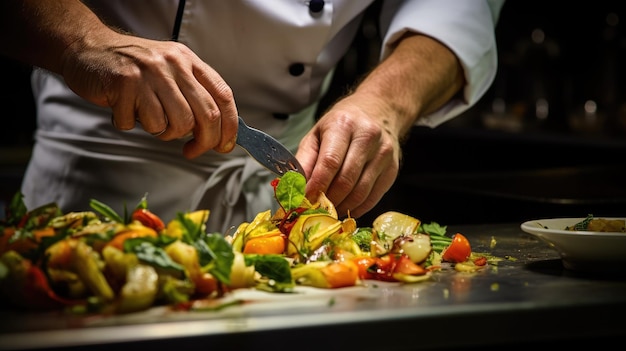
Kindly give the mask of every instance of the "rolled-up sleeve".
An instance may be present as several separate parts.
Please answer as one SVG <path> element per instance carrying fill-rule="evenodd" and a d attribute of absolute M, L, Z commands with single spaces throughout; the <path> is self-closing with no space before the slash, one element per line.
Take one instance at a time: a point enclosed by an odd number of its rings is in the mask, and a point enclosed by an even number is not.
<path fill-rule="evenodd" d="M 388 56 L 396 41 L 406 32 L 413 32 L 423 34 L 433 38 L 447 46 L 458 58 L 463 68 L 466 82 L 462 96 L 455 97 L 437 111 L 418 119 L 417 124 L 434 127 L 460 114 L 475 104 L 490 87 L 496 75 L 498 62 L 495 35 L 495 28 L 504 0 L 393 0 L 384 2 L 381 12 L 381 27 L 383 38 L 383 44 L 381 50 L 381 60 Z"/>

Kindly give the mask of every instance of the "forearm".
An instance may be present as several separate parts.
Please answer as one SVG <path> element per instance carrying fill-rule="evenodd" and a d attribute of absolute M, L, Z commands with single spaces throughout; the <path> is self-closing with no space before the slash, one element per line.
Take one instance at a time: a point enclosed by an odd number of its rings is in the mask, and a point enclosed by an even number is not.
<path fill-rule="evenodd" d="M 0 54 L 26 63 L 44 68 L 57 73 L 61 73 L 63 56 L 67 48 L 74 43 L 84 40 L 91 35 L 105 31 L 110 31 L 98 18 L 94 13 L 78 0 L 3 0 L 0 5 L 0 9 L 3 18 L 0 24 L 3 33 L 10 33 L 1 47 Z"/>
<path fill-rule="evenodd" d="M 451 99 L 463 86 L 465 82 L 463 70 L 457 58 L 446 46 L 431 38 L 416 34 L 407 34 L 398 44 L 391 54 L 368 75 L 355 90 L 355 94 L 369 95 L 374 100 L 387 105 L 393 113 L 382 118 L 388 119 L 384 123 L 400 138 L 406 135 L 419 117 L 426 115 L 438 109 Z"/>

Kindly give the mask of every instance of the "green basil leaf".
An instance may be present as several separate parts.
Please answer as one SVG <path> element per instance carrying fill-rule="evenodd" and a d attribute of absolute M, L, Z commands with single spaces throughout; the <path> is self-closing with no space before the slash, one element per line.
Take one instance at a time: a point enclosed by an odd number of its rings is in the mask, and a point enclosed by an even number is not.
<path fill-rule="evenodd" d="M 305 198 L 306 184 L 306 180 L 303 175 L 295 171 L 287 171 L 281 178 L 277 186 L 276 185 L 275 195 L 278 202 L 285 211 L 288 212 L 301 206 Z"/>

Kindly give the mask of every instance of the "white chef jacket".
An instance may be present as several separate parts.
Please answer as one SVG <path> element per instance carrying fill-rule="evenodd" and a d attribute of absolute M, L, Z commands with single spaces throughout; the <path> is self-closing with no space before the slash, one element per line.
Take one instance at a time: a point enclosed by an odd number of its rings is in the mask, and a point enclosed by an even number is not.
<path fill-rule="evenodd" d="M 37 109 L 38 126 L 32 156 L 22 186 L 26 204 L 30 208 L 54 201 L 66 212 L 89 209 L 89 199 L 98 199 L 123 214 L 124 207 L 131 209 L 147 194 L 148 207 L 167 221 L 175 217 L 176 213 L 198 209 L 210 209 L 208 230 L 229 233 L 240 223 L 252 220 L 257 213 L 277 207 L 270 182 L 275 176 L 260 166 L 239 148 L 226 155 L 210 151 L 193 160 L 182 158 L 183 140 L 164 142 L 153 137 L 138 127 L 130 131 L 118 131 L 111 124 L 111 111 L 85 101 L 73 93 L 64 83 L 62 77 L 37 68 L 33 72 L 32 83 Z M 148 1 L 90 0 L 85 2 L 107 23 L 143 37 L 164 40 L 171 39 L 180 4 L 178 41 L 187 45 L 218 72 L 232 88 L 239 113 L 250 125 L 267 131 L 295 152 L 300 138 L 313 126 L 316 107 L 331 78 L 334 67 L 348 49 L 357 31 L 364 11 L 374 0 L 278 0 L 274 1 L 234 0 L 154 0 Z M 389 55 L 392 44 L 407 31 L 422 33 L 435 38 L 449 47 L 460 59 L 467 82 L 462 95 L 433 113 L 418 120 L 418 124 L 434 127 L 471 107 L 488 89 L 496 74 L 497 56 L 494 29 L 502 3 L 498 0 L 395 0 L 382 2 L 380 24 L 382 39 L 381 59 Z M 317 13 L 308 7 L 314 3 L 321 6 Z"/>

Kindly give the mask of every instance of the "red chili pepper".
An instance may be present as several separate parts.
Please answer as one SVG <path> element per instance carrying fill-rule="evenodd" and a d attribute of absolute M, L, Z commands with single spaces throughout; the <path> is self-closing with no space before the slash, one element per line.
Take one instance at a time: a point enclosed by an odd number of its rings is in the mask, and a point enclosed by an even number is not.
<path fill-rule="evenodd" d="M 21 228 L 25 227 L 25 226 L 28 221 L 30 217 L 30 214 L 28 213 L 24 215 L 23 215 L 20 220 L 18 224 L 16 226 L 17 228 Z"/>
<path fill-rule="evenodd" d="M 487 260 L 486 257 L 482 256 L 480 256 L 473 261 L 475 265 L 479 266 L 483 266 L 487 264 Z"/>
<path fill-rule="evenodd" d="M 22 267 L 16 271 L 22 273 L 17 276 L 15 276 L 9 286 L 5 286 L 5 292 L 12 302 L 26 309 L 33 310 L 43 310 L 56 309 L 65 306 L 84 304 L 84 300 L 72 300 L 64 298 L 56 294 L 49 284 L 47 278 L 41 269 L 37 266 L 32 264 L 30 260 L 20 258 L 16 264 Z"/>
<path fill-rule="evenodd" d="M 40 303 L 46 306 L 71 305 L 83 303 L 83 301 L 77 301 L 66 299 L 57 295 L 55 291 L 51 288 L 45 275 L 38 266 L 31 265 L 27 272 L 27 280 L 24 287 L 26 299 L 31 304 L 35 304 Z M 43 295 L 48 298 L 48 300 L 39 298 Z"/>
<path fill-rule="evenodd" d="M 147 209 L 139 208 L 134 211 L 132 215 L 132 219 L 141 222 L 144 226 L 149 227 L 153 229 L 158 232 L 162 231 L 165 227 L 164 222 L 158 216 Z"/>

